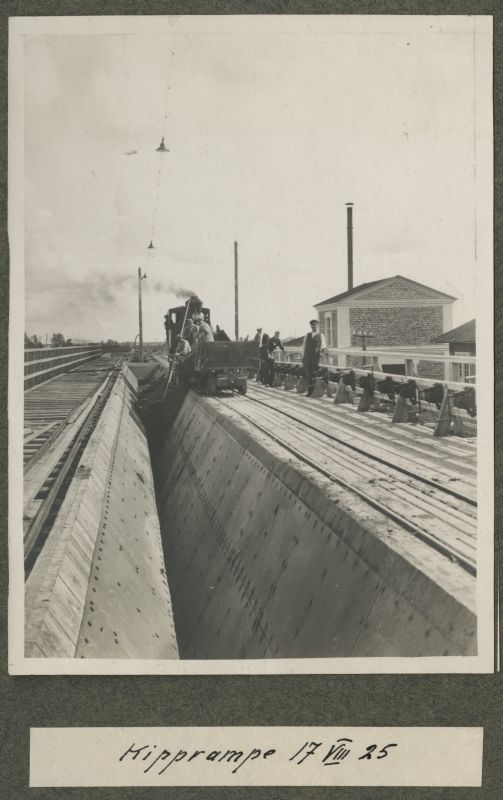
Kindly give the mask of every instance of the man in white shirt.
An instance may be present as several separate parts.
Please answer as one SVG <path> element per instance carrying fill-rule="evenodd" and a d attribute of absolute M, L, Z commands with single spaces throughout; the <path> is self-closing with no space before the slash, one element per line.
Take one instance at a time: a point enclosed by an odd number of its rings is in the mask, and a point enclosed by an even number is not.
<path fill-rule="evenodd" d="M 327 351 L 324 335 L 319 330 L 319 321 L 314 319 L 310 321 L 311 331 L 306 334 L 303 345 L 303 365 L 307 381 L 307 396 L 311 396 L 314 389 L 314 383 L 316 374 L 319 368 L 321 353 Z"/>
<path fill-rule="evenodd" d="M 259 357 L 260 359 L 257 372 L 256 381 L 260 381 L 263 385 L 269 385 L 268 375 L 269 367 L 269 335 L 263 331 L 262 327 L 259 327 L 253 341 L 258 342 L 259 350 Z"/>

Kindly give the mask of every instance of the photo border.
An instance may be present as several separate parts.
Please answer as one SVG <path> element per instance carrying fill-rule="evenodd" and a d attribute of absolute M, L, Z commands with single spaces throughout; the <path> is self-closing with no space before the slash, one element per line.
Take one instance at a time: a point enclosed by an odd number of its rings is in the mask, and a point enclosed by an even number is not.
<path fill-rule="evenodd" d="M 500 673 L 493 675 L 407 675 L 161 676 L 50 676 L 13 677 L 7 675 L 7 527 L 4 513 L 0 571 L 2 590 L 0 643 L 5 655 L 1 678 L 2 706 L 7 723 L 2 751 L 1 785 L 5 796 L 46 800 L 54 798 L 142 800 L 161 796 L 161 791 L 147 789 L 28 790 L 29 726 L 126 725 L 268 725 L 272 724 L 361 725 L 483 725 L 485 729 L 483 786 L 481 790 L 459 789 L 337 788 L 337 800 L 400 800 L 405 797 L 421 800 L 499 799 L 503 782 L 501 747 L 503 681 Z M 502 186 L 501 155 L 503 151 L 502 116 L 503 14 L 496 4 L 484 2 L 393 2 L 250 3 L 164 2 L 138 0 L 134 3 L 59 2 L 3 4 L 1 57 L 3 78 L 0 96 L 3 128 L 2 173 L 6 187 L 7 161 L 7 13 L 28 15 L 164 13 L 405 13 L 494 14 L 495 117 L 496 187 Z M 495 396 L 495 461 L 496 475 L 495 508 L 498 519 L 503 508 L 501 483 L 503 450 L 500 392 L 502 385 L 501 345 L 503 336 L 502 249 L 503 210 L 500 191 L 495 198 Z M 162 798 L 204 798 L 211 800 L 261 798 L 333 798 L 335 790 L 318 787 L 283 789 L 251 788 L 162 788 Z M 9 286 L 6 191 L 0 199 L 4 224 L 0 240 L 2 285 L 6 291 Z M 0 426 L 1 503 L 7 509 L 7 419 L 3 414 Z M 7 342 L 8 318 L 8 291 L 0 293 L 0 320 L 2 341 Z M 495 602 L 499 602 L 501 582 L 501 549 L 496 535 L 495 560 Z M 0 371 L 1 396 L 7 398 L 7 364 Z M 495 618 L 497 666 L 500 662 L 499 612 Z"/>

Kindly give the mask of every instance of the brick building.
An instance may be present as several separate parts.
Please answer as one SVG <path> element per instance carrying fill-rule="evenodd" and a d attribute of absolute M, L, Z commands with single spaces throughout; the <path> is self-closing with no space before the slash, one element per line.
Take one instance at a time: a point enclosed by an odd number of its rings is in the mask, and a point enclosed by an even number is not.
<path fill-rule="evenodd" d="M 361 339 L 353 335 L 363 331 L 372 336 L 368 340 L 368 347 L 395 347 L 425 344 L 452 327 L 452 305 L 456 298 L 407 278 L 398 275 L 392 277 L 366 283 L 316 304 L 321 331 L 325 334 L 327 345 L 332 347 L 347 348 L 351 346 L 361 346 Z"/>

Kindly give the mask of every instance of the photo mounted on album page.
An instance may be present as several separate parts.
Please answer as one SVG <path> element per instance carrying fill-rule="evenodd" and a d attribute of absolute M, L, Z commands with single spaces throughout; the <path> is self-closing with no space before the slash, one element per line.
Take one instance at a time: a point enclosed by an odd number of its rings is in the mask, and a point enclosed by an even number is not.
<path fill-rule="evenodd" d="M 492 18 L 488 16 L 137 16 L 11 18 L 9 28 L 9 239 L 11 248 L 9 394 L 9 666 L 11 674 L 485 673 L 494 671 L 493 410 L 493 229 Z"/>

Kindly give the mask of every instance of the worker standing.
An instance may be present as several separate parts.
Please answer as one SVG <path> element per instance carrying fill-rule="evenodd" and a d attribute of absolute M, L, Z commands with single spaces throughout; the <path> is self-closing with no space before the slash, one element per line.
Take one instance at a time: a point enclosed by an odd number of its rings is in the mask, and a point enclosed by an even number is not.
<path fill-rule="evenodd" d="M 284 347 L 281 341 L 279 331 L 275 331 L 274 335 L 269 340 L 268 344 L 269 358 L 267 368 L 267 385 L 271 387 L 274 386 L 275 364 L 274 355 L 274 351 L 278 349 L 284 352 Z"/>
<path fill-rule="evenodd" d="M 326 344 L 324 335 L 319 330 L 319 321 L 314 319 L 310 321 L 311 330 L 305 335 L 303 346 L 303 366 L 307 382 L 307 396 L 311 396 L 314 389 L 315 376 L 318 371 L 322 352 L 327 352 Z"/>
<path fill-rule="evenodd" d="M 256 380 L 259 381 L 265 385 L 268 385 L 267 380 L 269 365 L 269 335 L 263 331 L 262 327 L 259 327 L 253 341 L 258 342 L 259 350 L 259 363 Z"/>
<path fill-rule="evenodd" d="M 275 350 L 280 348 L 282 352 L 285 349 L 281 341 L 280 336 L 280 332 L 276 331 L 269 341 L 269 350 L 271 353 Z"/>

